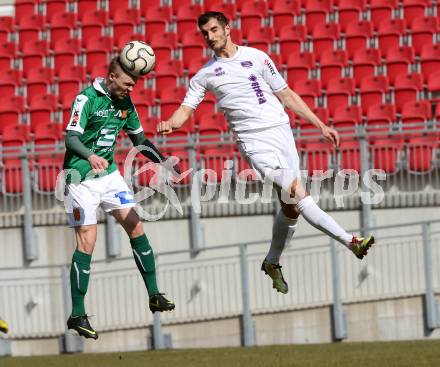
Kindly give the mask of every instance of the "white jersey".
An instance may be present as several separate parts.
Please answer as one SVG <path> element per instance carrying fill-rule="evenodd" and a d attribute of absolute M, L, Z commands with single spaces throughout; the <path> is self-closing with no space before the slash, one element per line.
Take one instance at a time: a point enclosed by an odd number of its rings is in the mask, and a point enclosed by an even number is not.
<path fill-rule="evenodd" d="M 273 93 L 285 89 L 288 85 L 279 73 L 270 57 L 265 53 L 257 49 L 243 46 L 239 46 L 235 55 L 230 58 L 223 58 L 215 56 L 206 64 L 198 72 L 190 81 L 189 88 L 182 104 L 195 110 L 205 96 L 206 91 L 211 91 L 216 95 L 218 108 L 225 113 L 226 118 L 233 132 L 238 133 L 245 131 L 271 127 L 288 123 L 289 119 L 281 103 Z"/>

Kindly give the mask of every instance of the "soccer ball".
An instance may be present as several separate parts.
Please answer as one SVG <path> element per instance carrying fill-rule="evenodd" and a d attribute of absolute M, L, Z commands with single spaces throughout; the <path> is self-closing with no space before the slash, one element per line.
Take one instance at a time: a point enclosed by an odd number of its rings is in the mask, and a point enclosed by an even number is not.
<path fill-rule="evenodd" d="M 155 54 L 152 48 L 147 43 L 140 41 L 135 40 L 131 41 L 124 46 L 120 54 L 120 61 L 125 71 L 137 77 L 143 76 L 149 73 L 153 68 L 155 64 Z"/>

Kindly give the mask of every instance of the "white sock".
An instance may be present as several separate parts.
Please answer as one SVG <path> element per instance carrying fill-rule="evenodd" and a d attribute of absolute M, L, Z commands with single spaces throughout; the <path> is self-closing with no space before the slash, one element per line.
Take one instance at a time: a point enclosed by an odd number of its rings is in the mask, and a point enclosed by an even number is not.
<path fill-rule="evenodd" d="M 287 244 L 289 243 L 292 238 L 297 226 L 297 219 L 289 218 L 280 210 L 276 217 L 273 225 L 271 246 L 267 255 L 266 260 L 273 264 L 278 264 L 282 253 Z"/>
<path fill-rule="evenodd" d="M 298 202 L 297 206 L 300 212 L 307 221 L 310 224 L 343 244 L 348 247 L 352 239 L 352 235 L 348 233 L 335 222 L 334 219 L 321 209 L 319 208 L 311 196 L 307 196 Z"/>

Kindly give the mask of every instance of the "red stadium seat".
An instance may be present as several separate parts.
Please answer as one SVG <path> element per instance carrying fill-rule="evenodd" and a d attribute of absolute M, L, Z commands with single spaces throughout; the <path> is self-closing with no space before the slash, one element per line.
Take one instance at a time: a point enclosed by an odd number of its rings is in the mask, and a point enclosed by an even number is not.
<path fill-rule="evenodd" d="M 380 104 L 376 105 L 369 106 L 367 113 L 366 128 L 370 139 L 382 139 L 386 138 L 396 120 L 396 112 L 395 105 L 385 104 Z"/>
<path fill-rule="evenodd" d="M 44 3 L 44 14 L 48 20 L 49 23 L 51 23 L 53 17 L 59 14 L 65 13 L 68 9 L 69 11 L 66 1 L 60 0 L 45 0 Z"/>
<path fill-rule="evenodd" d="M 198 30 L 197 21 L 199 16 L 203 13 L 203 9 L 202 5 L 198 4 L 191 4 L 189 5 L 184 5 L 179 7 L 177 11 L 176 18 L 177 33 L 179 37 L 179 40 L 182 40 L 183 35 L 188 32 L 193 32 Z"/>
<path fill-rule="evenodd" d="M 215 110 L 216 100 L 214 96 L 211 92 L 207 92 L 203 100 L 195 111 L 194 114 L 194 118 L 196 123 L 200 123 L 203 116 L 207 115 L 211 115 L 215 113 Z"/>
<path fill-rule="evenodd" d="M 343 50 L 329 50 L 322 53 L 321 57 L 320 68 L 320 77 L 323 87 L 327 89 L 328 81 L 335 78 L 340 78 L 344 75 L 342 74 L 344 68 L 348 63 L 347 52 Z"/>
<path fill-rule="evenodd" d="M 188 76 L 189 79 L 191 79 L 210 59 L 210 57 L 204 57 L 206 58 L 198 59 L 194 59 L 190 60 L 190 61 L 187 68 Z"/>
<path fill-rule="evenodd" d="M 330 114 L 332 115 L 337 107 L 345 107 L 349 104 L 351 97 L 354 93 L 354 89 L 355 83 L 353 79 L 349 78 L 336 78 L 329 81 L 327 89 L 327 104 Z"/>
<path fill-rule="evenodd" d="M 174 14 L 177 14 L 180 8 L 187 7 L 193 4 L 193 1 L 191 0 L 174 0 L 170 3 L 172 3 L 172 9 Z"/>
<path fill-rule="evenodd" d="M 326 18 L 328 14 L 332 11 L 332 0 L 310 0 L 305 3 L 305 12 L 307 31 L 310 35 L 311 34 L 316 25 L 326 23 Z"/>
<path fill-rule="evenodd" d="M 0 70 L 8 70 L 12 68 L 14 59 L 16 57 L 17 53 L 17 46 L 16 44 L 11 42 L 7 42 L 0 45 Z"/>
<path fill-rule="evenodd" d="M 67 65 L 72 66 L 76 64 L 77 59 L 81 54 L 81 41 L 77 39 L 64 39 L 62 40 L 58 40 L 55 44 L 53 51 L 54 65 L 55 73 L 58 75 L 61 68 Z"/>
<path fill-rule="evenodd" d="M 412 21 L 411 26 L 411 31 L 412 45 L 417 55 L 420 55 L 424 45 L 433 45 L 434 35 L 438 32 L 439 26 L 439 21 L 437 17 L 426 17 L 422 17 L 416 18 Z"/>
<path fill-rule="evenodd" d="M 370 16 L 373 23 L 376 29 L 378 29 L 379 23 L 383 21 L 388 21 L 392 19 L 393 12 L 398 6 L 397 0 L 371 0 L 370 5 Z"/>
<path fill-rule="evenodd" d="M 301 43 L 306 41 L 306 28 L 302 25 L 292 25 L 290 26 L 284 26 L 281 30 L 279 36 L 280 54 L 281 52 L 283 62 L 286 63 L 288 59 L 291 54 L 296 54 L 300 53 L 301 49 Z"/>
<path fill-rule="evenodd" d="M 381 139 L 374 141 L 374 144 L 370 148 L 372 152 L 372 160 L 373 166 L 371 168 L 384 170 L 387 174 L 391 174 L 396 173 L 399 169 L 398 165 L 400 153 L 403 147 L 401 141 L 397 139 Z"/>
<path fill-rule="evenodd" d="M 136 28 L 139 23 L 141 18 L 139 10 L 134 8 L 119 9 L 114 13 L 113 18 L 113 37 L 116 45 L 118 43 L 120 38 L 125 35 L 131 35 L 135 34 Z M 112 0 L 109 4 L 113 4 Z"/>
<path fill-rule="evenodd" d="M 378 39 L 379 47 L 384 54 L 389 48 L 395 48 L 400 46 L 400 41 L 401 37 L 405 35 L 406 31 L 406 23 L 404 19 L 393 19 L 391 20 L 385 20 L 380 22 L 378 26 Z"/>
<path fill-rule="evenodd" d="M 339 165 L 341 169 L 345 169 L 354 170 L 359 173 L 361 172 L 361 164 L 360 143 L 357 141 L 342 141 L 339 148 L 340 153 L 339 160 L 340 158 Z"/>
<path fill-rule="evenodd" d="M 42 68 L 37 68 L 29 70 L 26 82 L 27 92 L 27 96 L 32 96 L 40 94 L 45 94 L 49 92 L 50 85 L 54 83 L 54 70 L 50 68 L 44 67 L 40 67 Z"/>
<path fill-rule="evenodd" d="M 27 15 L 18 20 L 19 45 L 21 46 L 24 42 L 35 41 L 39 39 L 40 34 L 45 28 L 46 20 L 44 16 L 34 14 L 36 15 Z"/>
<path fill-rule="evenodd" d="M 144 134 L 150 139 L 154 137 L 157 133 L 157 125 L 160 121 L 161 120 L 157 117 L 147 117 L 149 118 L 142 119 L 140 120 L 144 131 Z"/>
<path fill-rule="evenodd" d="M 270 47 L 273 42 L 274 44 L 275 37 L 274 30 L 269 27 L 261 27 L 259 28 L 251 29 L 246 33 L 247 44 L 249 47 L 253 47 L 258 49 L 268 54 L 270 53 Z"/>
<path fill-rule="evenodd" d="M 89 76 L 91 81 L 98 77 L 104 77 L 107 75 L 109 67 L 109 63 L 105 63 L 101 64 L 93 65 L 90 71 L 90 76 Z"/>
<path fill-rule="evenodd" d="M 21 160 L 14 158 L 10 158 L 4 162 L 2 170 L 2 177 L 3 175 L 2 184 L 2 194 L 7 195 L 22 194 L 23 190 L 23 181 Z"/>
<path fill-rule="evenodd" d="M 422 73 L 425 79 L 427 80 L 431 74 L 439 70 L 440 66 L 440 45 L 438 44 L 432 45 L 428 44 L 423 46 L 420 58 Z"/>
<path fill-rule="evenodd" d="M 2 71 L 2 76 L 0 79 L 0 94 L 2 97 L 11 97 L 15 95 L 17 90 L 21 85 L 23 78 L 21 71 L 14 69 L 10 69 L 12 70 Z"/>
<path fill-rule="evenodd" d="M 37 158 L 37 163 L 35 168 L 37 177 L 36 187 L 36 191 L 40 193 L 52 193 L 55 191 L 57 178 L 59 174 L 63 167 L 63 156 L 59 154 L 47 154 L 42 157 Z"/>
<path fill-rule="evenodd" d="M 9 35 L 14 32 L 15 28 L 15 18 L 10 16 L 0 16 L 0 45 L 9 41 Z"/>
<path fill-rule="evenodd" d="M 372 48 L 368 49 L 360 49 L 354 53 L 353 58 L 353 75 L 357 86 L 361 86 L 360 85 L 363 79 L 370 77 L 375 75 L 376 67 L 381 66 L 381 53 L 379 49 Z"/>
<path fill-rule="evenodd" d="M 423 17 L 425 14 L 425 9 L 429 6 L 431 2 L 428 0 L 427 1 L 423 0 L 404 0 L 403 3 L 403 16 L 409 25 L 412 25 L 415 19 L 419 17 Z"/>
<path fill-rule="evenodd" d="M 199 31 L 192 32 L 188 32 L 183 35 L 182 40 L 182 58 L 184 67 L 188 68 L 192 60 L 197 59 L 202 59 L 204 56 L 206 46 L 206 42 Z"/>
<path fill-rule="evenodd" d="M 157 95 L 161 95 L 160 94 L 162 90 L 168 87 L 172 87 L 177 86 L 179 78 L 183 76 L 183 66 L 181 60 L 171 60 L 164 62 L 158 62 L 155 68 L 155 78 L 156 84 L 155 86 Z"/>
<path fill-rule="evenodd" d="M 140 119 L 142 121 L 146 120 L 150 114 L 150 109 L 155 103 L 155 96 L 154 90 L 150 89 L 140 89 L 139 87 L 134 89 L 134 90 L 130 97 L 133 102 L 135 106 Z"/>
<path fill-rule="evenodd" d="M 84 67 L 71 65 L 67 65 L 64 67 L 60 68 L 58 82 L 59 98 L 62 102 L 65 95 L 75 95 L 79 93 L 82 87 L 82 82 L 86 80 L 86 72 Z"/>
<path fill-rule="evenodd" d="M 158 8 L 161 4 L 161 0 L 141 0 L 137 3 L 140 3 L 140 7 L 142 15 L 145 16 L 150 8 Z"/>
<path fill-rule="evenodd" d="M 432 117 L 431 106 L 429 102 L 425 100 L 421 100 L 423 101 L 409 102 L 404 104 L 402 108 L 401 116 L 402 126 L 403 130 L 409 130 L 413 131 L 422 130 L 427 128 L 427 122 L 431 120 Z M 412 133 L 410 134 L 413 136 L 416 134 Z"/>
<path fill-rule="evenodd" d="M 169 87 L 165 88 L 161 91 L 160 98 L 160 115 L 162 119 L 169 118 L 175 110 L 179 107 L 183 100 L 186 94 L 186 88 L 182 87 Z"/>
<path fill-rule="evenodd" d="M 156 59 L 161 61 L 161 62 L 165 61 L 169 61 L 172 57 L 174 50 L 178 45 L 177 34 L 173 32 L 166 32 L 164 33 L 158 33 L 153 35 L 150 40 L 150 44 L 153 48 L 155 52 Z"/>
<path fill-rule="evenodd" d="M 81 18 L 81 36 L 82 44 L 85 48 L 87 42 L 92 38 L 98 38 L 102 36 L 104 28 L 108 25 L 108 12 L 101 10 L 88 10 Z"/>
<path fill-rule="evenodd" d="M 362 21 L 358 22 L 352 22 L 347 24 L 345 32 L 345 40 L 346 48 L 349 54 L 350 58 L 352 58 L 356 50 L 363 49 L 367 48 L 368 43 L 368 39 L 373 36 L 373 26 L 371 22 L 367 21 Z"/>
<path fill-rule="evenodd" d="M 223 132 L 228 130 L 228 124 L 223 113 L 213 113 L 215 114 L 210 114 L 201 116 L 199 122 L 199 132 L 201 131 L 212 130 L 219 130 Z"/>
<path fill-rule="evenodd" d="M 231 145 L 225 145 L 221 147 L 217 147 L 213 148 L 209 146 L 204 149 L 203 160 L 203 168 L 207 170 L 211 170 L 215 172 L 215 176 L 210 175 L 204 178 L 211 181 L 214 177 L 216 178 L 215 182 L 221 182 L 223 171 L 225 168 L 225 163 L 227 160 L 234 161 L 234 153 Z"/>
<path fill-rule="evenodd" d="M 172 8 L 169 6 L 155 6 L 147 8 L 145 14 L 146 40 L 150 41 L 153 36 L 159 33 L 165 33 L 167 26 L 172 20 Z"/>
<path fill-rule="evenodd" d="M 17 22 L 21 22 L 22 18 L 30 15 L 37 14 L 37 11 L 38 1 L 32 0 L 15 0 L 15 17 L 17 21 Z"/>
<path fill-rule="evenodd" d="M 83 17 L 90 11 L 94 11 L 99 9 L 98 6 L 99 2 L 95 0 L 78 0 L 76 1 L 77 9 L 77 13 L 80 20 L 82 21 Z"/>
<path fill-rule="evenodd" d="M 132 8 L 129 9 L 130 4 L 130 0 L 113 0 L 109 1 L 109 14 L 111 18 L 114 18 L 118 16 L 118 13 L 123 13 L 127 10 L 132 10 Z"/>
<path fill-rule="evenodd" d="M 414 49 L 411 47 L 401 47 L 397 48 L 391 48 L 387 51 L 386 58 L 386 63 L 387 75 L 392 85 L 393 84 L 397 76 L 403 74 L 408 74 L 409 70 L 409 65 L 414 63 Z"/>
<path fill-rule="evenodd" d="M 294 25 L 294 21 L 295 17 L 300 15 L 300 2 L 295 0 L 278 0 L 274 2 L 272 11 L 273 27 L 277 35 L 281 37 L 283 33 L 282 31 L 284 27 L 290 27 Z"/>
<path fill-rule="evenodd" d="M 313 46 L 313 50 L 315 54 L 318 62 L 323 52 L 328 51 L 332 51 L 334 48 L 334 44 L 336 40 L 340 37 L 340 29 L 338 24 L 332 23 L 327 24 L 321 23 L 323 24 L 318 24 L 314 27 L 312 32 Z"/>
<path fill-rule="evenodd" d="M 54 95 L 48 94 L 39 95 L 31 96 L 30 101 L 29 108 L 30 122 L 31 130 L 35 131 L 36 127 L 42 124 L 49 123 L 54 120 L 53 116 L 57 109 L 57 97 Z"/>
<path fill-rule="evenodd" d="M 409 140 L 407 147 L 407 168 L 409 172 L 414 173 L 426 173 L 431 171 L 433 167 L 433 161 L 435 149 L 435 143 L 434 139 L 416 137 Z"/>
<path fill-rule="evenodd" d="M 395 103 L 398 111 L 401 111 L 404 104 L 407 102 L 417 101 L 419 92 L 423 89 L 422 76 L 421 74 L 412 73 L 414 74 L 401 75 L 397 76 L 395 81 L 394 90 Z"/>
<path fill-rule="evenodd" d="M 321 82 L 316 79 L 311 79 L 309 80 L 301 80 L 293 84 L 293 89 L 304 101 L 311 109 L 315 108 L 316 103 L 315 102 L 317 97 L 321 96 Z"/>
<path fill-rule="evenodd" d="M 364 8 L 364 0 L 340 0 L 338 4 L 338 23 L 340 26 L 342 31 L 345 31 L 348 24 L 355 20 L 356 21 L 360 21 L 360 15 Z"/>
<path fill-rule="evenodd" d="M 268 16 L 268 6 L 266 1 L 260 0 L 251 0 L 243 3 L 240 13 L 240 20 L 241 28 L 244 33 L 248 33 L 251 29 L 258 29 L 263 26 L 263 19 Z"/>
<path fill-rule="evenodd" d="M 117 40 L 115 38 L 114 42 L 116 49 L 116 50 L 120 50 L 128 43 L 133 40 L 136 40 L 146 42 L 145 35 L 144 33 L 139 33 L 135 32 L 137 33 L 128 33 L 120 35 Z"/>
<path fill-rule="evenodd" d="M 86 50 L 85 54 L 86 56 L 86 60 L 87 72 L 90 74 L 94 65 L 104 64 L 110 62 L 111 54 L 113 46 L 113 38 L 106 36 L 102 36 L 100 37 L 94 37 L 87 40 L 86 46 Z"/>
<path fill-rule="evenodd" d="M 333 150 L 332 146 L 328 143 L 307 143 L 305 147 L 308 175 L 312 177 L 315 171 L 327 171 L 330 167 Z"/>
<path fill-rule="evenodd" d="M 27 76 L 28 71 L 33 68 L 39 68 L 43 66 L 46 57 L 49 56 L 49 45 L 47 41 L 37 40 L 39 41 L 30 41 L 23 44 L 22 52 L 23 70 L 24 75 Z"/>
<path fill-rule="evenodd" d="M 433 101 L 435 101 L 440 105 L 438 102 L 440 101 L 440 71 L 431 74 L 428 79 L 428 90 L 431 94 L 431 98 L 429 98 Z"/>
<path fill-rule="evenodd" d="M 18 125 L 20 121 L 20 117 L 25 111 L 25 99 L 21 96 L 12 96 L 10 97 L 3 97 L 0 101 L 0 133 L 3 134 L 6 127 L 10 125 Z"/>
<path fill-rule="evenodd" d="M 241 29 L 237 28 L 232 28 L 230 33 L 232 41 L 237 44 L 241 44 L 243 43 L 242 38 L 243 40 L 243 35 Z"/>
<path fill-rule="evenodd" d="M 48 150 L 50 149 L 53 153 L 53 144 L 54 144 L 62 140 L 62 125 L 58 123 L 45 122 L 40 124 L 35 127 L 34 132 L 34 139 L 33 139 L 35 146 L 36 150 Z M 44 148 L 41 146 L 46 146 Z"/>
<path fill-rule="evenodd" d="M 3 154 L 19 154 L 22 150 L 23 146 L 30 141 L 30 133 L 29 126 L 25 124 L 19 124 L 15 125 L 8 125 L 3 128 L 2 140 Z"/>
<path fill-rule="evenodd" d="M 359 106 L 352 105 L 352 106 L 343 107 L 339 107 L 335 109 L 333 117 L 333 124 L 334 128 L 338 130 L 342 134 L 349 134 L 351 135 L 355 133 L 356 126 L 360 124 L 362 119 L 362 112 Z"/>
<path fill-rule="evenodd" d="M 206 11 L 215 11 L 222 12 L 229 20 L 233 20 L 236 19 L 237 15 L 237 7 L 235 3 L 225 3 L 221 0 L 221 1 L 214 2 L 212 0 L 208 2 L 204 2 Z"/>
<path fill-rule="evenodd" d="M 50 33 L 50 41 L 51 47 L 54 47 L 57 41 L 62 40 L 71 39 L 73 32 L 77 27 L 77 15 L 74 13 L 66 13 L 62 12 L 64 13 L 54 14 L 50 19 L 49 25 Z"/>
<path fill-rule="evenodd" d="M 287 60 L 286 70 L 287 72 L 287 80 L 290 85 L 297 81 L 309 79 L 309 72 L 315 65 L 315 57 L 313 53 L 303 52 L 305 53 L 296 53 L 290 55 Z"/>

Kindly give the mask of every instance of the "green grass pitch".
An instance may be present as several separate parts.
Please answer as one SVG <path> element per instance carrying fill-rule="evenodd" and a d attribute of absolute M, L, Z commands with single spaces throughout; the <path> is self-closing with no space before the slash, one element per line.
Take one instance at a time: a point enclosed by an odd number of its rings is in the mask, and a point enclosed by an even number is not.
<path fill-rule="evenodd" d="M 87 354 L 35 357 L 0 358 L 0 367 L 144 367 L 148 366 L 163 367 L 174 366 L 199 367 L 260 367 L 264 366 L 277 367 L 397 367 L 411 367 L 440 366 L 440 340 L 421 341 L 359 343 L 342 343 L 255 347 L 249 348 L 188 349 L 177 349 L 173 350 L 98 354 Z"/>

